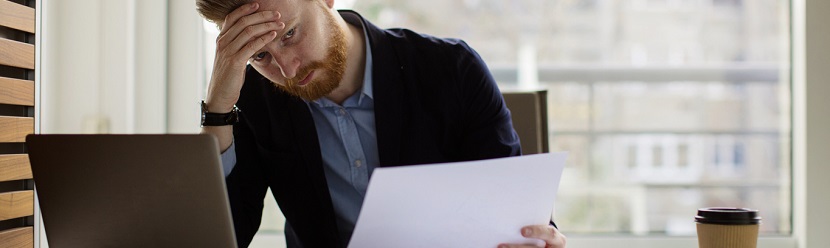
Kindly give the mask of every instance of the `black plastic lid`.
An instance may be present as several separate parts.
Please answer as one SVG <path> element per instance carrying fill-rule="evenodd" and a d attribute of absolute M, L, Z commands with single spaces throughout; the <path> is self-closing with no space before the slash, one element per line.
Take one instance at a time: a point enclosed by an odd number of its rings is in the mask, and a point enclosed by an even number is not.
<path fill-rule="evenodd" d="M 716 208 L 705 208 L 699 209 L 695 218 L 695 221 L 699 223 L 710 224 L 737 225 L 752 225 L 761 223 L 761 218 L 758 214 L 757 210 L 742 208 L 714 207 Z"/>

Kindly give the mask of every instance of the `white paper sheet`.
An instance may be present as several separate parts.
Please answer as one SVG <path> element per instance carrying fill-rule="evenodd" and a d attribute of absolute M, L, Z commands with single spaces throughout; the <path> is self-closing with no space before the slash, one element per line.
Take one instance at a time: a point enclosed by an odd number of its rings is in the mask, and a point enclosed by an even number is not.
<path fill-rule="evenodd" d="M 547 225 L 550 219 L 567 153 L 551 153 L 480 161 L 414 166 L 379 168 L 374 170 L 357 224 L 349 245 L 350 248 L 429 247 L 495 247 L 501 243 L 539 244 L 539 240 L 527 239 L 520 235 L 520 228 L 527 225 Z"/>

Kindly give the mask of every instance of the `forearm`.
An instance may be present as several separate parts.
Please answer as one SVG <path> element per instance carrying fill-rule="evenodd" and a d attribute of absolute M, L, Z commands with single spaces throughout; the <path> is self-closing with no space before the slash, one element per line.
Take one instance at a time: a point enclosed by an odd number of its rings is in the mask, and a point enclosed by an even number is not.
<path fill-rule="evenodd" d="M 219 151 L 223 153 L 229 148 L 233 141 L 233 132 L 232 125 L 225 126 L 206 126 L 202 127 L 201 134 L 211 134 L 218 138 Z"/>
<path fill-rule="evenodd" d="M 206 111 L 212 113 L 227 113 L 232 110 L 238 97 L 238 92 L 232 92 L 233 94 L 216 90 L 212 87 L 210 87 L 205 102 Z M 203 126 L 201 132 L 203 134 L 211 134 L 217 137 L 220 152 L 224 153 L 229 147 L 233 141 L 233 125 L 226 125 L 224 126 Z M 222 99 L 223 97 L 228 95 L 232 95 L 234 99 Z"/>
<path fill-rule="evenodd" d="M 224 153 L 229 147 L 233 141 L 233 125 L 225 125 L 223 126 L 203 126 L 201 132 L 203 134 L 212 134 L 217 138 L 220 152 Z M 223 103 L 223 101 L 214 100 L 215 96 L 210 89 L 208 93 L 208 98 L 205 102 L 205 105 L 207 112 L 214 113 L 225 113 L 230 112 L 233 107 L 233 103 Z"/>
<path fill-rule="evenodd" d="M 210 113 L 229 113 L 239 99 L 240 91 L 244 83 L 244 76 L 248 60 L 259 50 L 277 37 L 277 31 L 283 30 L 286 24 L 279 22 L 280 14 L 275 11 L 258 11 L 259 3 L 251 3 L 237 8 L 226 16 L 224 20 L 218 23 L 221 27 L 219 35 L 216 41 L 216 55 L 214 61 L 213 70 L 205 102 L 206 111 Z M 233 142 L 233 126 L 218 126 L 202 127 L 201 133 L 214 135 L 218 138 L 220 151 L 225 152 Z"/>

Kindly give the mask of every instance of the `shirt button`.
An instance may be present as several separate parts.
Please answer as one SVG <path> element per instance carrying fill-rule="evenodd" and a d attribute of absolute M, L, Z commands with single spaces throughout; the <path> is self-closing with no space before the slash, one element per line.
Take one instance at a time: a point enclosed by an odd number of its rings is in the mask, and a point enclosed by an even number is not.
<path fill-rule="evenodd" d="M 341 115 L 345 115 L 346 113 L 344 109 L 342 108 L 340 109 L 339 110 L 339 114 Z"/>
<path fill-rule="evenodd" d="M 362 161 L 358 159 L 359 160 L 355 160 L 355 163 L 354 161 L 356 167 L 358 167 L 358 168 L 362 166 Z"/>

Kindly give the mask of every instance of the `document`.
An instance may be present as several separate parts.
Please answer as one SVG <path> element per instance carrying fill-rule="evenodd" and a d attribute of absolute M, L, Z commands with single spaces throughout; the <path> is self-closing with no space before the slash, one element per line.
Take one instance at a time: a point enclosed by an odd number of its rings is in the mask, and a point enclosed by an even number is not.
<path fill-rule="evenodd" d="M 424 247 L 495 247 L 501 243 L 533 244 L 542 245 L 542 241 L 521 237 L 520 228 L 527 225 L 545 225 L 549 224 L 567 153 L 550 153 L 479 161 L 382 168 L 374 169 L 366 195 L 349 247 L 353 248 Z"/>

